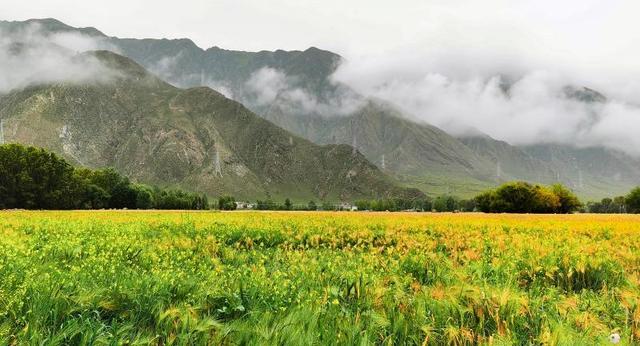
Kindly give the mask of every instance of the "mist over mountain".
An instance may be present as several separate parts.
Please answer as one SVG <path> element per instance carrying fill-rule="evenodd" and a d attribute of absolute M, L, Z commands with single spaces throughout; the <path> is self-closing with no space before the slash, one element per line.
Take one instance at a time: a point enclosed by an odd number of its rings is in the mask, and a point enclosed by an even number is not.
<path fill-rule="evenodd" d="M 81 83 L 94 82 L 106 82 L 115 77 L 116 72 L 108 69 L 96 59 L 88 58 L 76 59 L 77 52 L 83 52 L 109 46 L 95 37 L 87 35 L 83 29 L 72 29 L 61 23 L 53 20 L 33 21 L 17 23 L 0 22 L 0 93 L 7 92 L 13 89 L 44 83 L 55 83 L 60 81 Z"/>
<path fill-rule="evenodd" d="M 345 146 L 319 146 L 298 137 L 258 117 L 241 105 L 208 88 L 179 89 L 159 79 L 131 60 L 108 51 L 97 51 L 74 55 L 70 60 L 79 67 L 94 61 L 111 76 L 109 80 L 86 79 L 78 80 L 38 81 L 29 86 L 16 88 L 0 97 L 0 116 L 4 141 L 15 142 L 47 148 L 82 166 L 93 167 L 113 167 L 136 181 L 205 192 L 211 195 L 233 194 L 239 198 L 293 198 L 297 200 L 319 199 L 331 201 L 402 196 L 421 197 L 421 192 L 401 188 L 360 155 Z"/>
<path fill-rule="evenodd" d="M 188 39 L 123 39 L 107 36 L 94 28 L 76 29 L 55 20 L 36 20 L 24 22 L 0 22 L 0 29 L 10 33 L 29 32 L 36 37 L 45 37 L 71 52 L 82 47 L 108 49 L 129 57 L 168 82 L 184 88 L 208 86 L 241 103 L 262 117 L 302 137 L 319 144 L 348 144 L 382 170 L 408 186 L 414 186 L 432 194 L 448 193 L 469 196 L 498 183 L 515 179 L 546 183 L 563 182 L 583 196 L 596 198 L 614 193 L 621 193 L 640 182 L 640 165 L 635 157 L 638 146 L 635 133 L 638 116 L 633 102 L 620 99 L 621 93 L 608 94 L 605 90 L 595 90 L 574 75 L 556 73 L 542 69 L 528 71 L 526 67 L 506 63 L 508 56 L 501 60 L 504 71 L 498 71 L 487 58 L 473 66 L 440 51 L 432 55 L 367 56 L 350 59 L 314 47 L 299 51 L 269 51 L 251 52 L 233 51 L 215 47 L 204 50 Z"/>

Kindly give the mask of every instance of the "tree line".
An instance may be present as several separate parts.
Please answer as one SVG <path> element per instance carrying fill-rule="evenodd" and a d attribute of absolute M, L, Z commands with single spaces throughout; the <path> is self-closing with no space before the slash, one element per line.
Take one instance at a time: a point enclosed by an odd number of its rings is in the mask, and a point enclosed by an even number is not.
<path fill-rule="evenodd" d="M 560 184 L 545 186 L 521 182 L 511 182 L 489 191 L 482 193 L 475 198 L 476 207 L 478 211 L 493 213 L 569 213 L 576 212 L 599 213 L 640 213 L 640 187 L 635 188 L 626 195 L 613 198 L 605 198 L 598 202 L 581 203 L 577 196 L 567 188 Z"/>
<path fill-rule="evenodd" d="M 75 168 L 57 155 L 40 148 L 28 147 L 17 144 L 0 145 L 0 209 L 189 209 L 200 210 L 210 208 L 207 195 L 134 183 L 111 168 L 99 169 Z M 384 211 L 435 211 L 439 212 L 468 211 L 478 211 L 492 213 L 569 213 L 577 211 L 595 213 L 640 213 L 640 187 L 633 189 L 628 195 L 603 199 L 599 202 L 591 202 L 583 205 L 572 191 L 559 184 L 548 186 L 519 182 L 512 182 L 482 193 L 471 200 L 462 200 L 452 196 L 440 196 L 435 198 L 413 199 L 392 198 L 354 201 L 357 210 Z M 351 209 L 349 205 L 310 201 L 307 205 L 294 205 L 288 197 L 282 204 L 269 199 L 256 201 L 252 208 L 259 210 L 336 210 Z M 235 210 L 238 205 L 233 196 L 221 196 L 214 207 L 223 210 Z"/>
<path fill-rule="evenodd" d="M 585 211 L 591 213 L 603 213 L 612 214 L 633 213 L 635 214 L 640 213 L 640 186 L 631 191 L 625 196 L 619 196 L 612 198 L 605 198 L 598 202 L 588 202 L 585 208 Z"/>
<path fill-rule="evenodd" d="M 425 212 L 429 211 L 442 212 L 467 211 L 473 211 L 475 207 L 474 200 L 468 200 L 460 199 L 456 197 L 448 195 L 444 195 L 434 198 L 412 199 L 393 198 L 370 200 L 359 200 L 355 202 L 358 210 L 373 211 L 412 211 Z"/>
<path fill-rule="evenodd" d="M 40 148 L 28 147 L 17 144 L 0 145 L 0 209 L 125 209 L 209 209 L 208 196 L 177 190 L 161 189 L 157 187 L 134 183 L 111 168 L 95 170 L 74 167 L 55 154 Z"/>

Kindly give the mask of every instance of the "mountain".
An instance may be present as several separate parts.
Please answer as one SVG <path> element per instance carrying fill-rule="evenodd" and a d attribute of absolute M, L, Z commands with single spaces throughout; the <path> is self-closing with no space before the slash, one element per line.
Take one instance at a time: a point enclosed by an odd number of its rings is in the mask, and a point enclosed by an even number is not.
<path fill-rule="evenodd" d="M 367 100 L 358 110 L 347 116 L 301 116 L 272 109 L 263 116 L 277 124 L 289 124 L 289 129 L 314 142 L 324 144 L 334 143 L 349 144 L 360 152 L 384 171 L 392 175 L 408 186 L 414 186 L 426 191 L 437 194 L 453 194 L 468 196 L 484 190 L 491 186 L 491 180 L 494 165 L 478 156 L 463 143 L 436 127 L 426 124 L 418 124 L 407 119 L 394 106 L 379 100 Z"/>
<path fill-rule="evenodd" d="M 553 144 L 537 144 L 539 145 L 522 146 L 522 150 L 537 159 L 552 167 L 556 175 L 555 181 L 562 182 L 576 191 L 582 196 L 589 199 L 598 199 L 604 196 L 614 196 L 625 195 L 634 187 L 640 184 L 640 161 L 636 158 L 619 151 L 601 147 L 591 147 L 579 148 L 567 145 Z"/>
<path fill-rule="evenodd" d="M 302 51 L 246 52 L 226 50 L 216 47 L 204 50 L 188 39 L 123 39 L 107 36 L 92 28 L 78 29 L 46 21 L 43 26 L 93 37 L 107 49 L 115 50 L 129 57 L 172 84 L 187 88 L 206 85 L 241 103 L 258 115 L 295 134 L 318 144 L 350 144 L 382 170 L 407 186 L 415 186 L 430 194 L 451 194 L 468 197 L 504 181 L 523 180 L 550 184 L 560 182 L 570 186 L 583 198 L 598 198 L 628 191 L 631 187 L 640 183 L 640 161 L 618 151 L 601 148 L 580 148 L 551 143 L 527 147 L 515 146 L 482 134 L 456 138 L 428 124 L 415 122 L 393 105 L 380 100 L 366 98 L 345 85 L 332 81 L 331 76 L 343 58 L 336 54 L 313 47 Z M 606 102 L 606 97 L 592 89 L 569 86 L 564 89 L 566 96 L 581 102 Z M 34 23 L 16 22 L 0 22 L 0 29 L 4 26 L 25 27 Z M 590 159 L 595 159 L 611 164 L 604 170 Z M 556 153 L 558 159 L 548 159 L 548 152 Z M 507 94 L 510 86 L 506 81 L 502 87 Z"/>
<path fill-rule="evenodd" d="M 473 136 L 459 139 L 478 155 L 483 156 L 495 163 L 495 172 L 496 182 L 503 182 L 515 180 L 523 180 L 548 184 L 561 183 L 569 187 L 583 198 L 592 200 L 610 196 L 626 194 L 632 188 L 640 183 L 640 161 L 622 152 L 601 147 L 579 148 L 567 145 L 553 144 L 542 144 L 523 146 L 512 146 L 505 142 L 495 140 L 487 136 Z"/>
<path fill-rule="evenodd" d="M 552 166 L 540 160 L 518 147 L 510 145 L 507 142 L 496 140 L 486 135 L 476 135 L 474 136 L 461 137 L 458 139 L 477 155 L 492 163 L 493 173 L 493 177 L 496 183 L 501 183 L 514 180 L 522 180 L 548 183 L 555 182 L 556 175 Z"/>
<path fill-rule="evenodd" d="M 83 28 L 76 28 L 68 25 L 54 18 L 46 18 L 44 19 L 31 19 L 23 21 L 4 21 L 0 20 L 0 29 L 6 34 L 13 34 L 21 31 L 28 32 L 36 26 L 43 32 L 48 33 L 78 33 L 92 37 L 107 37 L 104 34 L 95 28 L 91 27 Z"/>
<path fill-rule="evenodd" d="M 73 56 L 75 60 L 96 59 L 110 71 L 108 78 L 91 81 L 42 84 L 11 92 L 0 97 L 0 114 L 4 140 L 47 148 L 80 165 L 94 168 L 111 166 L 136 181 L 205 192 L 213 196 L 231 194 L 243 199 L 288 197 L 305 202 L 310 199 L 343 200 L 389 196 L 423 196 L 419 191 L 400 188 L 361 155 L 345 145 L 320 146 L 292 134 L 257 116 L 242 105 L 207 87 L 184 89 L 176 88 L 153 75 L 132 60 L 108 51 L 96 51 Z"/>

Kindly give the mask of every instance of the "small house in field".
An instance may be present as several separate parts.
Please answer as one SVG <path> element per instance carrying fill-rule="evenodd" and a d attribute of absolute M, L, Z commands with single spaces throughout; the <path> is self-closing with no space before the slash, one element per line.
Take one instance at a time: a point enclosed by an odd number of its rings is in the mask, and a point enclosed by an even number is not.
<path fill-rule="evenodd" d="M 236 201 L 235 203 L 236 205 L 236 209 L 239 210 L 251 210 L 255 208 L 255 206 L 253 203 L 245 202 L 239 201 L 241 202 Z"/>
<path fill-rule="evenodd" d="M 358 209 L 358 207 L 349 203 L 343 202 L 342 203 L 338 205 L 338 210 L 345 211 L 357 211 Z"/>

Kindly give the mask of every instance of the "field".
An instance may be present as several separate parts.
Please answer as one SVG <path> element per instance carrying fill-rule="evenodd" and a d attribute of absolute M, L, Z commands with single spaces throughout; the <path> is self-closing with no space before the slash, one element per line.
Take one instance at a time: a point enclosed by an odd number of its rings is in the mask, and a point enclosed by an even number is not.
<path fill-rule="evenodd" d="M 0 344 L 66 345 L 71 344 L 209 345 L 230 344 L 343 345 L 538 344 L 582 345 L 608 344 L 611 333 L 620 333 L 622 345 L 640 344 L 640 216 L 577 215 L 557 216 L 454 214 L 362 213 L 208 212 L 0 212 Z"/>

